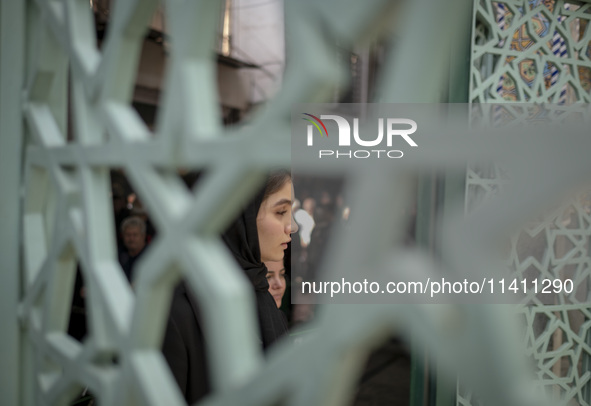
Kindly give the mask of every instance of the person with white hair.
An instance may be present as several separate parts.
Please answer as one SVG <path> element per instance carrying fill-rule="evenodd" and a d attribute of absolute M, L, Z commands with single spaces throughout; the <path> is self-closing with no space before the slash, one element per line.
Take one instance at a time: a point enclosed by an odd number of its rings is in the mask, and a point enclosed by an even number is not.
<path fill-rule="evenodd" d="M 144 252 L 146 247 L 146 223 L 142 218 L 135 216 L 131 216 L 124 220 L 121 225 L 121 233 L 125 250 L 119 253 L 119 262 L 128 280 L 131 282 L 133 274 L 134 265 Z"/>

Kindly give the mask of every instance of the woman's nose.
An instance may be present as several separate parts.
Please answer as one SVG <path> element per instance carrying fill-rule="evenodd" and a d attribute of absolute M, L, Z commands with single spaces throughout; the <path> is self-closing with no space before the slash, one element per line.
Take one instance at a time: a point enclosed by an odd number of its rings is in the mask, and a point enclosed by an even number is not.
<path fill-rule="evenodd" d="M 279 279 L 280 278 L 274 277 L 270 279 L 270 285 L 273 289 L 277 289 L 281 287 L 281 285 Z"/>

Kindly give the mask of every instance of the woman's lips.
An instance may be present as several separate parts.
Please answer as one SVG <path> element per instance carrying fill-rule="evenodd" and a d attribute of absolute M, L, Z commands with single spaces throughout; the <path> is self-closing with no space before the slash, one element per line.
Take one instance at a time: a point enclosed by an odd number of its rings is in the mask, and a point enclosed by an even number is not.
<path fill-rule="evenodd" d="M 287 249 L 288 245 L 287 243 L 283 243 L 280 245 L 284 248 L 282 249 Z"/>

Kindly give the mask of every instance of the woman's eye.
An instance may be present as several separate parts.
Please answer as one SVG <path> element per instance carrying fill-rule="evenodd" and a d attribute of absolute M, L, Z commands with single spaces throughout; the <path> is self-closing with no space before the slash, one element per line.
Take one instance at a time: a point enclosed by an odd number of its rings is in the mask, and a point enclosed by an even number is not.
<path fill-rule="evenodd" d="M 288 212 L 286 211 L 281 211 L 276 214 L 278 214 L 282 216 L 286 214 Z"/>

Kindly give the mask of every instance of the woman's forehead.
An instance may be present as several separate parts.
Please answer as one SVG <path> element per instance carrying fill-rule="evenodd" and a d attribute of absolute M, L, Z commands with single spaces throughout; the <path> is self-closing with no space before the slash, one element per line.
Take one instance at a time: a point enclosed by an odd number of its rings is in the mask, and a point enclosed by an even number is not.
<path fill-rule="evenodd" d="M 288 203 L 291 205 L 292 199 L 293 188 L 291 182 L 286 182 L 279 190 L 269 196 L 268 201 L 273 205 Z"/>

